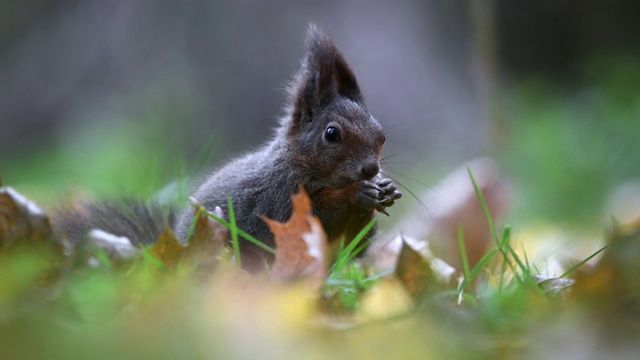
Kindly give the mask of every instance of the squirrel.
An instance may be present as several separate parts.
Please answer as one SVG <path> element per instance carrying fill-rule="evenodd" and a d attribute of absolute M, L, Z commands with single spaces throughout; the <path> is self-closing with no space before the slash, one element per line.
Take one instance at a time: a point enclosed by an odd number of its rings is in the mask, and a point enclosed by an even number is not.
<path fill-rule="evenodd" d="M 311 23 L 306 34 L 306 52 L 299 71 L 288 87 L 288 104 L 272 139 L 260 149 L 231 161 L 207 177 L 191 196 L 209 212 L 220 206 L 228 215 L 227 196 L 232 201 L 238 227 L 270 247 L 274 247 L 273 235 L 260 215 L 284 223 L 292 213 L 291 195 L 297 193 L 302 186 L 311 199 L 313 212 L 321 221 L 330 244 L 353 239 L 373 218 L 377 212 L 385 213 L 402 195 L 391 180 L 383 177 L 380 170 L 381 153 L 385 138 L 382 126 L 368 111 L 355 76 L 341 52 L 329 36 Z M 68 213 L 58 227 L 68 234 L 79 234 L 87 231 L 92 223 L 119 236 L 133 236 L 132 242 L 150 243 L 149 237 L 160 232 L 162 227 L 159 217 L 171 218 L 174 214 L 164 212 L 157 207 L 144 207 L 134 202 L 128 204 L 127 214 L 117 216 L 121 226 L 110 226 L 108 221 L 91 219 L 113 217 L 109 215 L 117 209 L 117 205 L 92 206 L 77 215 L 89 220 L 81 226 Z M 264 268 L 264 261 L 272 264 L 274 256 L 242 238 L 240 242 L 242 265 L 248 271 L 259 271 Z M 177 218 L 173 226 L 177 237 L 184 242 L 196 211 L 189 206 Z M 133 229 L 134 217 L 144 219 L 151 230 L 145 232 Z M 374 226 L 366 236 L 371 238 L 376 230 Z"/>

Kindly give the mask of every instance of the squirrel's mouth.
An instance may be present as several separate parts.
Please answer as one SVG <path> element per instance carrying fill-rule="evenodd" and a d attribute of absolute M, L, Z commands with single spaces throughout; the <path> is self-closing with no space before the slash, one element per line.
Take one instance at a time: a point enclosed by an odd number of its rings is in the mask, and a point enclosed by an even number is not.
<path fill-rule="evenodd" d="M 335 181 L 334 182 L 333 187 L 339 189 L 346 187 L 350 185 L 359 181 L 358 179 L 354 179 L 350 177 L 342 176 Z"/>

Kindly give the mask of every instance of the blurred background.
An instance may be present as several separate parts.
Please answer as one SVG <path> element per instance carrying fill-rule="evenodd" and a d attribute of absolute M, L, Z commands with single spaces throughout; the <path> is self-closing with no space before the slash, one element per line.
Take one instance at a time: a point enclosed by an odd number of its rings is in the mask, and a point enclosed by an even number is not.
<path fill-rule="evenodd" d="M 83 194 L 98 195 L 133 194 L 148 197 L 162 190 L 185 194 L 190 185 L 176 186 L 176 178 L 197 182 L 204 172 L 232 156 L 253 149 L 269 139 L 285 100 L 284 86 L 297 70 L 304 52 L 303 39 L 308 22 L 314 21 L 331 34 L 355 71 L 371 112 L 388 129 L 386 147 L 388 174 L 416 194 L 457 165 L 479 156 L 493 156 L 515 186 L 513 221 L 552 221 L 600 229 L 607 216 L 640 203 L 640 35 L 640 3 L 627 0 L 602 1 L 408 0 L 374 3 L 362 0 L 332 1 L 294 1 L 110 0 L 3 0 L 0 6 L 0 175 L 4 183 L 46 206 Z M 410 208 L 411 195 L 397 205 Z"/>

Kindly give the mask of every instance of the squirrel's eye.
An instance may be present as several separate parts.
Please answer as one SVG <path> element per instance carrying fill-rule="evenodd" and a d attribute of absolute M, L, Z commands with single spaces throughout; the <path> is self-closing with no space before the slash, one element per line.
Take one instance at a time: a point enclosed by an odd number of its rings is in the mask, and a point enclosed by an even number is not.
<path fill-rule="evenodd" d="M 333 142 L 338 141 L 340 137 L 338 129 L 336 127 L 330 126 L 325 131 L 324 136 L 327 141 Z"/>

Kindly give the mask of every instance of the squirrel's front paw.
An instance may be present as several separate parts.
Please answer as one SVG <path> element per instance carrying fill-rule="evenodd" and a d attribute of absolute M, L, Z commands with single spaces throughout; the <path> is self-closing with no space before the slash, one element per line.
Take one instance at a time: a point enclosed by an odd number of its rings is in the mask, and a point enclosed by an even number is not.
<path fill-rule="evenodd" d="M 385 208 L 393 205 L 396 200 L 402 197 L 402 193 L 395 186 L 390 179 L 384 179 L 380 178 L 373 181 L 364 180 L 359 183 L 358 194 L 358 201 L 360 205 L 366 208 L 373 208 L 384 214 L 388 215 Z"/>
<path fill-rule="evenodd" d="M 393 184 L 392 180 L 387 178 L 378 178 L 377 185 L 382 189 L 383 193 L 380 199 L 380 203 L 385 207 L 389 207 L 393 205 L 395 201 L 403 196 L 402 192 L 398 191 L 395 184 Z"/>

